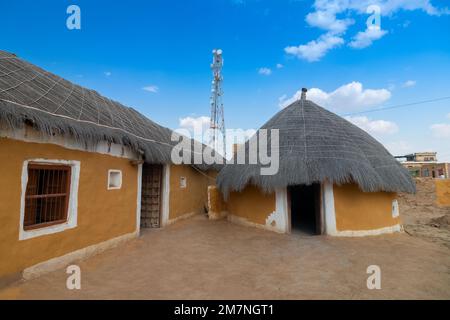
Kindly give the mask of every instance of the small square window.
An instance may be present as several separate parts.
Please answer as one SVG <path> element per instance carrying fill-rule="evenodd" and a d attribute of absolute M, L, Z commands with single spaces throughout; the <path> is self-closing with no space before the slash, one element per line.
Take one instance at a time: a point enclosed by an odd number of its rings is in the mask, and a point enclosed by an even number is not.
<path fill-rule="evenodd" d="M 186 177 L 180 177 L 180 188 L 186 188 L 187 184 L 187 182 Z"/>
<path fill-rule="evenodd" d="M 398 202 L 397 200 L 393 200 L 392 203 L 392 217 L 395 218 L 399 217 L 399 207 Z"/>
<path fill-rule="evenodd" d="M 122 184 L 122 172 L 119 170 L 109 170 L 108 173 L 108 190 L 120 189 Z"/>

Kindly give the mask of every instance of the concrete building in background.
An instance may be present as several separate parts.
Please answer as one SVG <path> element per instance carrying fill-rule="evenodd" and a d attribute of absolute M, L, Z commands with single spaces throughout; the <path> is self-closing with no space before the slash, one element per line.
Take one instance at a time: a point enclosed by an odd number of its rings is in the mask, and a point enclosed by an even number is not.
<path fill-rule="evenodd" d="M 442 162 L 438 162 L 436 152 L 417 152 L 419 153 L 410 154 L 403 156 L 395 157 L 401 159 L 406 159 L 405 161 L 401 161 L 402 165 L 407 168 L 413 177 L 419 177 L 444 178 L 448 179 L 450 176 L 449 167 L 449 163 Z"/>

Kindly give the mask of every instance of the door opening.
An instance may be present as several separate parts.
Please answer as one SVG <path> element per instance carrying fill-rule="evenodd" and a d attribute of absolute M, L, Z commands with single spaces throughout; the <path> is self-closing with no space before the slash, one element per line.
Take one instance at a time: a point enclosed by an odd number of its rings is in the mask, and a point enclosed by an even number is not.
<path fill-rule="evenodd" d="M 162 190 L 162 165 L 144 164 L 142 171 L 142 179 L 141 202 L 141 228 L 160 228 L 161 214 Z"/>
<path fill-rule="evenodd" d="M 322 234 L 322 224 L 320 211 L 320 184 L 313 184 L 311 185 L 297 185 L 289 187 L 291 216 L 291 230 L 294 232 L 299 232 L 311 235 Z"/>

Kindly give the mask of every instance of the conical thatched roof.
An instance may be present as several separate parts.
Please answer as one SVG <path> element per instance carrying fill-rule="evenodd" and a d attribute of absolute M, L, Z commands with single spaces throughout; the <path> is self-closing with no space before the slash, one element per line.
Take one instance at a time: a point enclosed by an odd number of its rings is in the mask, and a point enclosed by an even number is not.
<path fill-rule="evenodd" d="M 344 119 L 308 100 L 299 100 L 279 112 L 264 125 L 261 129 L 279 129 L 279 147 L 280 156 L 278 173 L 274 175 L 260 175 L 261 164 L 228 164 L 220 172 L 218 178 L 219 187 L 227 197 L 230 191 L 241 191 L 248 183 L 258 186 L 267 192 L 272 191 L 276 188 L 299 184 L 308 184 L 327 181 L 336 184 L 355 182 L 365 192 L 385 191 L 392 192 L 415 192 L 415 185 L 408 171 L 377 141 L 366 132 Z M 244 145 L 247 156 L 249 143 Z M 270 133 L 268 138 L 268 146 L 270 146 Z M 251 138 L 255 139 L 256 135 Z"/>
<path fill-rule="evenodd" d="M 18 129 L 28 123 L 38 130 L 50 135 L 54 133 L 69 135 L 86 144 L 93 144 L 104 140 L 129 146 L 136 151 L 143 152 L 147 162 L 156 163 L 170 162 L 170 154 L 173 143 L 170 139 L 172 131 L 153 122 L 135 110 L 102 96 L 95 91 L 81 87 L 42 69 L 4 51 L 0 51 L 0 119 L 2 124 Z"/>

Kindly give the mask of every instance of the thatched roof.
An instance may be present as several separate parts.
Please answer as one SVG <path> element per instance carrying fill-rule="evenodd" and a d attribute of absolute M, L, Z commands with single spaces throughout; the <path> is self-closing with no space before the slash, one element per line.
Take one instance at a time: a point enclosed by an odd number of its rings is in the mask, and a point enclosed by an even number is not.
<path fill-rule="evenodd" d="M 366 132 L 344 119 L 308 100 L 299 100 L 279 112 L 264 125 L 261 129 L 279 129 L 279 147 L 280 156 L 278 173 L 274 175 L 260 175 L 261 164 L 227 164 L 218 175 L 218 185 L 227 198 L 230 191 L 241 191 L 248 183 L 258 186 L 268 193 L 278 187 L 328 181 L 335 184 L 356 183 L 365 192 L 385 191 L 392 192 L 415 192 L 415 185 L 408 171 L 376 140 Z M 248 155 L 248 141 L 243 147 Z M 268 146 L 270 146 L 270 133 L 268 138 Z M 251 138 L 255 139 L 256 135 Z"/>
<path fill-rule="evenodd" d="M 150 120 L 135 110 L 103 96 L 93 90 L 87 89 L 66 80 L 27 62 L 8 52 L 0 51 L 0 119 L 2 123 L 14 128 L 21 128 L 28 123 L 38 130 L 49 135 L 56 133 L 71 136 L 87 145 L 105 141 L 116 143 L 131 147 L 135 151 L 143 153 L 146 161 L 152 163 L 163 163 L 170 162 L 170 153 L 174 143 L 170 139 L 172 131 Z"/>

